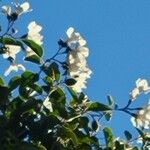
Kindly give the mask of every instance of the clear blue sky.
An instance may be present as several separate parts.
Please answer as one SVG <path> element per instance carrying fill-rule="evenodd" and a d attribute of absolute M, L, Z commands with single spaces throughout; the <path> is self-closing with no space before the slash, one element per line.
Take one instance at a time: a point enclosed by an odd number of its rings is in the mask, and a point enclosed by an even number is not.
<path fill-rule="evenodd" d="M 127 103 L 130 91 L 134 85 L 135 80 L 140 77 L 148 79 L 150 82 L 150 1 L 148 0 L 99 0 L 50 0 L 40 1 L 30 0 L 31 6 L 35 11 L 21 17 L 20 21 L 17 25 L 20 29 L 24 28 L 23 33 L 25 32 L 25 28 L 29 21 L 35 20 L 44 27 L 43 32 L 45 44 L 44 43 L 45 51 L 45 58 L 51 57 L 57 48 L 57 43 L 58 39 L 65 36 L 65 32 L 69 26 L 73 27 L 84 36 L 88 43 L 88 47 L 90 48 L 90 54 L 88 59 L 89 65 L 93 71 L 93 74 L 91 78 L 88 82 L 88 87 L 86 91 L 90 98 L 102 102 L 106 102 L 106 95 L 109 94 L 113 95 L 119 105 L 123 106 Z M 128 129 L 132 131 L 130 120 L 127 115 L 115 113 L 114 119 L 112 120 L 111 125 L 113 128 L 116 135 L 117 136 L 121 134 L 122 129 Z M 139 104 L 146 104 L 149 96 L 141 96 L 136 103 Z M 6 67 L 4 63 L 2 67 Z"/>

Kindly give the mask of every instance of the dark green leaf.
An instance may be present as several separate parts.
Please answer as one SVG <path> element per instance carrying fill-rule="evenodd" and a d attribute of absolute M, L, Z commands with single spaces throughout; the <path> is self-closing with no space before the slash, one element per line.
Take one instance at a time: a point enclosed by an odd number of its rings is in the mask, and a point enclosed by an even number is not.
<path fill-rule="evenodd" d="M 95 121 L 92 121 L 92 128 L 95 132 L 97 130 L 99 126 L 99 122 L 97 120 L 93 120 Z"/>
<path fill-rule="evenodd" d="M 67 87 L 68 90 L 70 94 L 75 101 L 78 100 L 78 96 L 76 92 L 70 87 Z"/>
<path fill-rule="evenodd" d="M 18 87 L 20 85 L 21 81 L 21 77 L 20 76 L 16 76 L 14 77 L 9 81 L 8 85 L 10 90 L 12 91 Z"/>
<path fill-rule="evenodd" d="M 108 111 L 107 113 L 106 111 L 105 117 L 107 121 L 110 121 L 112 117 L 112 111 Z"/>
<path fill-rule="evenodd" d="M 111 128 L 105 127 L 103 130 L 103 131 L 105 138 L 106 145 L 109 147 L 113 147 L 113 136 Z"/>
<path fill-rule="evenodd" d="M 50 65 L 46 70 L 46 74 L 54 80 L 58 81 L 60 78 L 60 74 L 59 67 L 57 63 L 54 62 L 50 64 Z"/>
<path fill-rule="evenodd" d="M 64 91 L 60 88 L 58 88 L 52 92 L 50 96 L 52 100 L 53 98 L 53 101 L 58 103 L 61 104 L 59 103 L 65 104 L 65 97 L 66 99 Z"/>
<path fill-rule="evenodd" d="M 39 109 L 37 108 L 41 106 L 41 102 L 37 100 L 33 99 L 29 99 L 28 101 L 23 103 L 16 111 L 17 114 L 21 114 L 31 110 L 32 109 Z"/>
<path fill-rule="evenodd" d="M 10 92 L 9 88 L 5 86 L 0 86 L 0 106 L 6 105 L 8 101 L 8 99 Z"/>
<path fill-rule="evenodd" d="M 125 150 L 125 145 L 120 143 L 121 142 L 117 141 L 115 143 L 115 150 Z"/>
<path fill-rule="evenodd" d="M 42 57 L 43 53 L 43 51 L 42 47 L 33 41 L 28 39 L 23 39 L 22 41 L 28 46 L 40 57 Z"/>
<path fill-rule="evenodd" d="M 69 79 L 68 79 L 65 81 L 66 85 L 71 86 L 73 86 L 76 82 L 76 80 L 72 78 L 71 78 Z"/>
<path fill-rule="evenodd" d="M 76 147 L 79 143 L 78 139 L 75 133 L 70 129 L 63 126 L 61 131 L 62 131 L 61 135 L 63 132 L 63 136 L 68 137 L 70 140 L 71 138 L 71 140 Z"/>
<path fill-rule="evenodd" d="M 28 61 L 38 64 L 40 64 L 40 57 L 37 55 L 33 55 L 28 57 L 27 57 L 23 60 Z"/>
<path fill-rule="evenodd" d="M 33 84 L 29 87 L 32 89 L 37 92 L 37 93 L 42 94 L 43 89 L 42 88 L 42 87 L 37 84 Z"/>
<path fill-rule="evenodd" d="M 46 84 L 51 86 L 53 83 L 53 81 L 51 77 L 47 76 L 46 77 L 45 76 L 43 80 Z"/>
<path fill-rule="evenodd" d="M 28 143 L 22 142 L 24 143 L 21 143 L 15 146 L 17 147 L 14 147 L 20 150 L 46 150 L 46 148 L 45 147 L 41 145 L 37 145 L 29 143 Z"/>
<path fill-rule="evenodd" d="M 112 106 L 114 105 L 114 100 L 112 96 L 110 95 L 107 96 L 107 97 L 109 105 Z"/>
<path fill-rule="evenodd" d="M 21 46 L 23 49 L 23 44 L 18 40 L 8 37 L 2 37 L 4 38 L 0 38 L 0 43 L 1 43 L 9 45 L 14 45 Z"/>
<path fill-rule="evenodd" d="M 107 111 L 112 109 L 106 105 L 103 104 L 98 102 L 93 102 L 93 104 L 92 102 L 87 110 L 90 111 Z"/>
<path fill-rule="evenodd" d="M 139 150 L 139 148 L 138 147 L 134 147 L 130 150 Z"/>
<path fill-rule="evenodd" d="M 3 78 L 0 77 L 0 85 L 3 86 L 4 85 L 4 81 Z"/>
<path fill-rule="evenodd" d="M 39 75 L 30 71 L 25 71 L 21 76 L 21 83 L 23 86 L 30 85 L 39 80 Z"/>
<path fill-rule="evenodd" d="M 125 130 L 124 133 L 125 136 L 128 141 L 130 141 L 132 139 L 132 135 L 129 131 Z"/>

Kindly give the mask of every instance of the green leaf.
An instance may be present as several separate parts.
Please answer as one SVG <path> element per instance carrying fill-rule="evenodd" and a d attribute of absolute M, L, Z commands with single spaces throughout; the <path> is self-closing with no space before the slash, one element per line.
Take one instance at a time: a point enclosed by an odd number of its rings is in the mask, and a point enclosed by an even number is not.
<path fill-rule="evenodd" d="M 23 86 L 30 85 L 39 80 L 39 75 L 30 71 L 25 71 L 21 76 L 21 83 Z"/>
<path fill-rule="evenodd" d="M 28 46 L 40 57 L 42 57 L 43 53 L 43 51 L 42 47 L 33 41 L 28 39 L 23 39 L 22 41 Z"/>
<path fill-rule="evenodd" d="M 46 76 L 46 78 L 45 76 L 43 80 L 47 85 L 52 86 L 53 82 L 52 78 L 48 76 Z"/>
<path fill-rule="evenodd" d="M 21 142 L 23 143 L 19 143 L 16 147 L 18 147 L 19 150 L 46 150 L 46 148 L 44 146 L 40 145 L 30 144 L 32 143 Z M 15 147 L 14 146 L 14 148 L 15 148 Z"/>
<path fill-rule="evenodd" d="M 132 139 L 132 135 L 129 131 L 125 130 L 124 133 L 125 136 L 128 141 L 130 141 Z"/>
<path fill-rule="evenodd" d="M 3 78 L 0 77 L 0 86 L 3 86 L 4 85 L 4 81 Z"/>
<path fill-rule="evenodd" d="M 37 84 L 33 84 L 29 87 L 32 89 L 37 92 L 37 93 L 42 94 L 43 89 L 42 88 L 42 87 Z"/>
<path fill-rule="evenodd" d="M 120 143 L 121 142 L 117 141 L 115 143 L 115 150 L 125 150 L 125 145 Z"/>
<path fill-rule="evenodd" d="M 71 78 L 69 80 L 68 78 L 65 82 L 66 85 L 69 86 L 73 86 L 77 81 L 75 79 Z"/>
<path fill-rule="evenodd" d="M 91 103 L 87 110 L 90 111 L 107 111 L 112 109 L 106 105 L 103 104 L 98 102 L 95 102 Z"/>
<path fill-rule="evenodd" d="M 63 131 L 60 133 L 64 135 L 62 136 L 68 137 L 70 140 L 71 138 L 71 140 L 76 147 L 79 143 L 78 139 L 75 133 L 70 129 L 63 126 L 61 131 Z"/>
<path fill-rule="evenodd" d="M 9 88 L 5 86 L 0 86 L 0 106 L 6 105 L 8 101 L 8 99 L 10 92 Z"/>
<path fill-rule="evenodd" d="M 130 150 L 141 150 L 137 147 L 134 147 Z"/>
<path fill-rule="evenodd" d="M 78 96 L 76 92 L 70 87 L 67 87 L 68 90 L 73 99 L 76 101 L 78 100 Z"/>
<path fill-rule="evenodd" d="M 112 117 L 112 111 L 108 111 L 107 113 L 106 111 L 105 117 L 107 121 L 110 121 Z"/>
<path fill-rule="evenodd" d="M 103 130 L 103 131 L 105 138 L 106 145 L 109 147 L 113 147 L 113 136 L 111 128 L 105 127 Z"/>
<path fill-rule="evenodd" d="M 115 104 L 114 101 L 113 97 L 110 95 L 107 96 L 107 97 L 109 105 L 112 106 Z"/>
<path fill-rule="evenodd" d="M 22 47 L 24 50 L 23 44 L 18 40 L 8 37 L 2 37 L 4 38 L 0 38 L 0 43 L 6 44 L 9 45 L 16 45 Z"/>
<path fill-rule="evenodd" d="M 60 73 L 58 64 L 54 62 L 52 63 L 48 66 L 49 67 L 44 68 L 44 72 L 48 75 L 47 76 L 51 77 L 54 81 L 59 81 L 60 77 Z"/>
<path fill-rule="evenodd" d="M 78 117 L 79 127 L 86 129 L 88 128 L 89 120 L 89 118 L 87 117 L 80 117 L 79 119 Z"/>
<path fill-rule="evenodd" d="M 40 64 L 40 57 L 37 55 L 33 55 L 28 57 L 27 57 L 23 60 L 28 61 L 38 64 Z"/>
<path fill-rule="evenodd" d="M 21 77 L 20 76 L 16 76 L 14 77 L 9 81 L 8 85 L 10 90 L 12 91 L 18 87 L 20 85 L 21 81 Z"/>
<path fill-rule="evenodd" d="M 39 107 L 40 109 L 41 103 L 42 102 L 34 99 L 30 99 L 26 102 L 22 103 L 22 104 L 16 111 L 17 114 L 21 114 L 31 110 L 32 109 L 37 109 Z"/>
<path fill-rule="evenodd" d="M 53 98 L 54 104 L 56 102 L 60 104 L 65 104 L 65 97 L 66 99 L 64 91 L 60 88 L 58 88 L 52 92 L 51 92 L 50 96 L 52 100 Z"/>
<path fill-rule="evenodd" d="M 95 119 L 92 123 L 92 128 L 95 132 L 97 130 L 99 126 L 99 122 L 96 120 Z"/>

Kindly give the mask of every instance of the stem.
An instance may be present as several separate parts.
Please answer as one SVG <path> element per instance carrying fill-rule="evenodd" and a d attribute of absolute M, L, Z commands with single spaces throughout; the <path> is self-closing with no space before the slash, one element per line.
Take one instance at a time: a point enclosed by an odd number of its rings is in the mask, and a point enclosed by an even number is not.
<path fill-rule="evenodd" d="M 137 108 L 127 108 L 127 110 L 131 110 L 132 111 L 137 110 L 141 110 L 143 108 L 139 107 Z"/>
<path fill-rule="evenodd" d="M 128 109 L 129 105 L 130 106 L 132 102 L 133 101 L 129 100 L 126 106 L 122 108 L 119 109 L 125 110 Z"/>
<path fill-rule="evenodd" d="M 135 117 L 135 114 L 130 112 L 131 111 L 129 111 L 125 109 L 120 108 L 119 110 L 119 108 L 114 110 L 119 111 L 121 111 L 126 113 L 130 115 Z"/>

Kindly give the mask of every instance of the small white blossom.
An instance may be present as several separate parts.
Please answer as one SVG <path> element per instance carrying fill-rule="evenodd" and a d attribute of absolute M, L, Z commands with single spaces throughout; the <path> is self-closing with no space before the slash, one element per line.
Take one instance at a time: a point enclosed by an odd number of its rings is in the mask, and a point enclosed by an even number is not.
<path fill-rule="evenodd" d="M 43 28 L 34 21 L 33 21 L 29 23 L 28 28 L 28 34 L 27 38 L 34 41 L 35 42 L 40 45 L 44 44 L 43 43 L 42 39 L 43 41 L 43 37 L 40 33 L 40 32 L 42 29 Z"/>
<path fill-rule="evenodd" d="M 5 71 L 4 75 L 7 76 L 13 71 L 14 71 L 18 72 L 16 71 L 21 70 L 25 71 L 25 67 L 21 64 L 11 64 L 7 70 Z"/>
<path fill-rule="evenodd" d="M 84 56 L 76 51 L 70 51 L 68 54 L 67 61 L 68 65 L 73 65 L 71 64 L 78 66 L 78 67 L 82 67 L 86 66 L 86 60 Z"/>
<path fill-rule="evenodd" d="M 28 26 L 28 34 L 27 38 L 34 41 L 35 42 L 40 45 L 44 44 L 43 43 L 42 39 L 43 41 L 43 37 L 44 36 L 40 35 L 40 32 L 42 29 L 43 28 L 34 21 L 30 22 L 30 24 Z"/>
<path fill-rule="evenodd" d="M 15 11 L 13 11 L 11 7 L 6 5 L 2 6 L 2 12 L 4 15 L 11 16 L 11 14 L 16 13 L 18 16 L 24 13 L 26 13 L 32 10 L 28 9 L 30 8 L 30 4 L 27 2 L 25 2 L 21 4 L 17 3 L 14 3 L 15 7 Z"/>
<path fill-rule="evenodd" d="M 20 5 L 21 4 L 16 4 L 16 12 L 19 16 L 20 15 L 24 13 L 26 13 L 30 11 L 29 8 L 30 8 L 30 4 L 28 2 L 24 2 L 24 3 Z"/>
<path fill-rule="evenodd" d="M 14 59 L 15 61 L 16 57 L 16 54 L 20 52 L 21 49 L 20 46 L 12 45 L 5 45 L 6 49 L 5 53 L 3 54 L 3 58 L 7 59 L 8 58 L 10 57 Z"/>
<path fill-rule="evenodd" d="M 142 109 L 137 112 L 136 116 L 131 118 L 131 121 L 133 125 L 134 126 L 138 128 L 144 127 L 142 128 L 149 129 L 150 127 L 150 103 L 148 103 L 148 105 Z"/>
<path fill-rule="evenodd" d="M 135 100 L 136 99 L 138 95 L 140 95 L 139 89 L 138 88 L 134 88 L 130 93 L 130 98 L 131 100 Z"/>
<path fill-rule="evenodd" d="M 77 52 L 81 54 L 85 57 L 88 57 L 89 53 L 89 49 L 87 47 L 83 46 L 78 46 L 76 50 Z"/>
<path fill-rule="evenodd" d="M 70 27 L 67 31 L 66 33 L 68 37 L 67 41 L 66 42 L 68 46 L 72 49 L 74 49 L 78 46 L 85 46 L 86 44 L 86 42 L 80 34 L 81 33 L 75 32 L 74 28 Z"/>
<path fill-rule="evenodd" d="M 139 92 L 149 92 L 150 90 L 150 88 L 148 84 L 148 81 L 144 79 L 139 78 L 136 82 L 136 86 L 139 90 Z"/>
<path fill-rule="evenodd" d="M 149 91 L 150 93 L 150 85 L 149 87 L 148 82 L 146 79 L 142 79 L 140 78 L 136 80 L 136 86 L 130 93 L 130 98 L 132 101 L 136 99 L 138 95 L 139 95 L 144 92 L 146 95 Z"/>
<path fill-rule="evenodd" d="M 12 11 L 10 6 L 8 6 L 4 5 L 3 7 L 2 5 L 2 13 L 7 16 L 7 15 L 10 16 Z"/>

